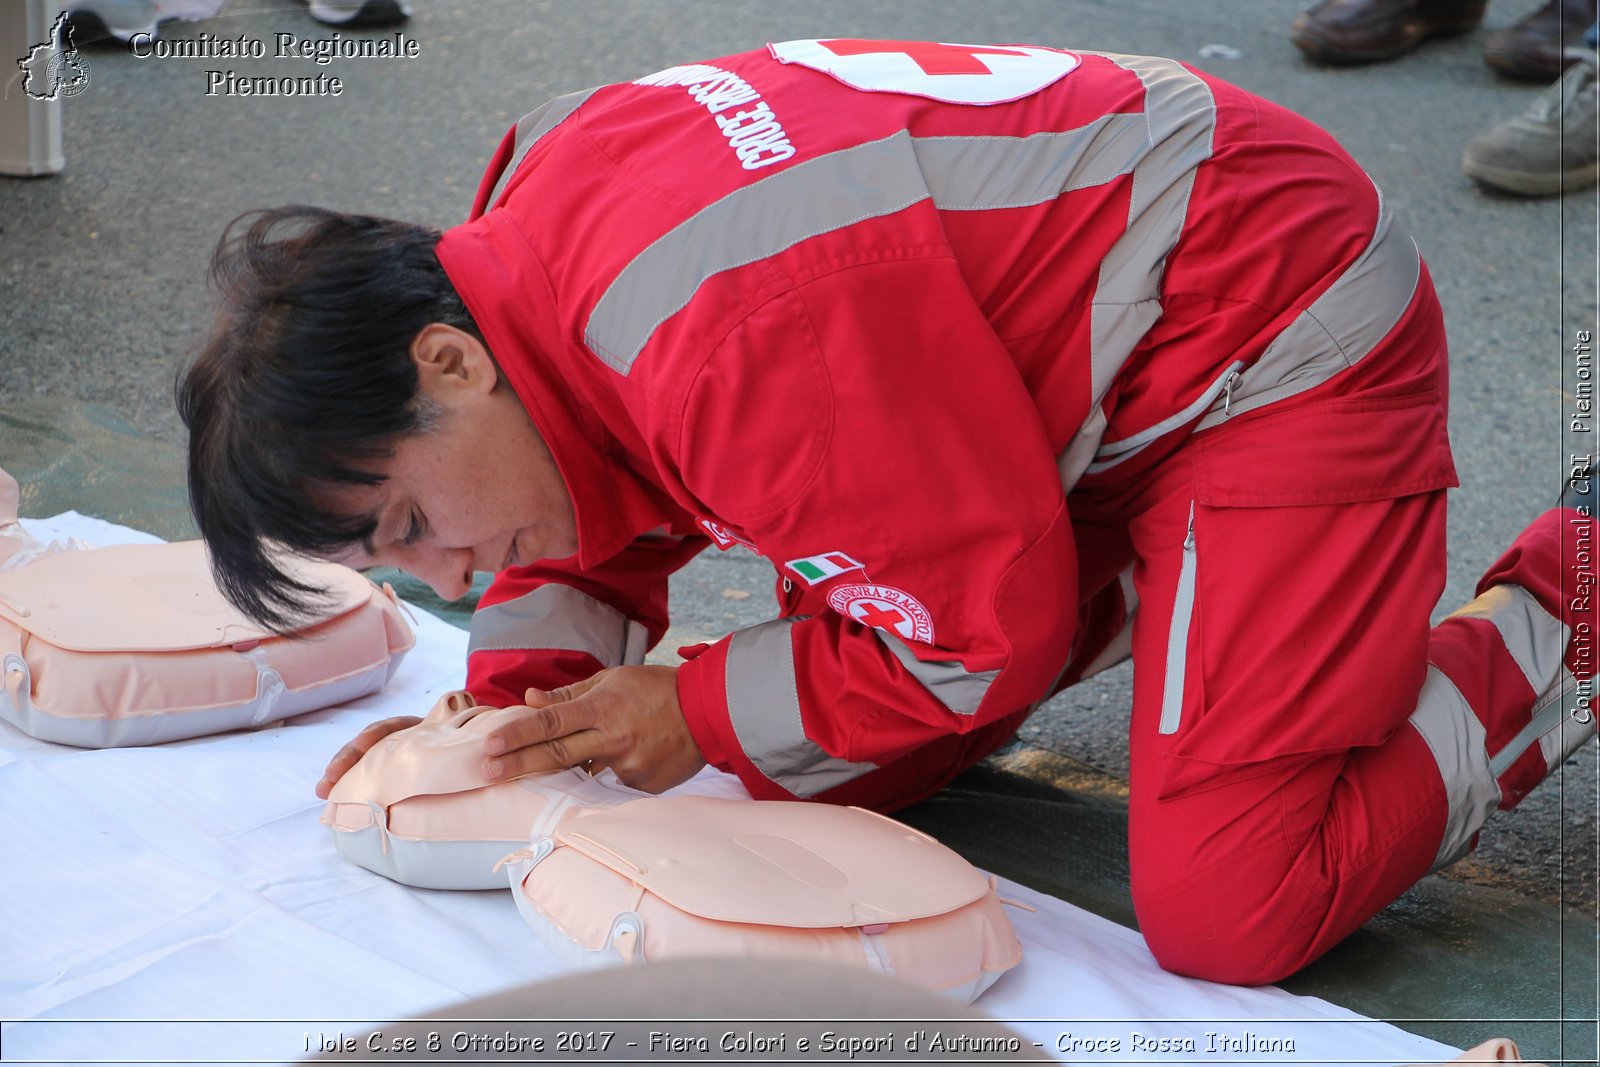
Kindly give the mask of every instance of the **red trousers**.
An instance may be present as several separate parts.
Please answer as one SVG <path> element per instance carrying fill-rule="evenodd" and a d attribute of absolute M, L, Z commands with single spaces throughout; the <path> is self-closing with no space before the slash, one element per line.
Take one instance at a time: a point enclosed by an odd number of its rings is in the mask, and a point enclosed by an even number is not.
<path fill-rule="evenodd" d="M 1433 627 L 1428 621 L 1445 585 L 1445 489 L 1455 481 L 1446 440 L 1445 341 L 1438 307 L 1425 274 L 1409 312 L 1364 360 L 1310 392 L 1251 412 L 1194 436 L 1153 469 L 1122 483 L 1103 481 L 1068 497 L 1080 553 L 1080 639 L 1067 684 L 1131 651 L 1134 663 L 1130 785 L 1131 890 L 1142 932 L 1162 967 L 1236 985 L 1275 982 L 1321 955 L 1430 871 L 1466 854 L 1488 815 L 1515 802 L 1594 731 L 1587 695 L 1595 607 L 1583 596 L 1593 523 L 1575 512 L 1552 510 L 1535 521 L 1485 577 L 1473 604 Z M 880 790 L 916 781 L 935 786 L 997 746 L 1015 725 L 1014 721 L 922 749 L 828 799 L 881 804 Z"/>
<path fill-rule="evenodd" d="M 1587 702 L 1588 640 L 1595 623 L 1594 605 L 1571 594 L 1584 579 L 1594 524 L 1574 511 L 1551 510 L 1534 522 L 1484 577 L 1473 605 L 1429 627 L 1445 579 L 1446 387 L 1443 332 L 1426 283 L 1392 340 L 1315 392 L 1198 434 L 1146 479 L 1091 495 L 1072 513 L 1084 552 L 1085 589 L 1101 588 L 1083 618 L 1115 618 L 1127 586 L 1111 579 L 1122 547 L 1132 550 L 1134 695 L 1130 739 L 1130 847 L 1132 894 L 1143 935 L 1163 968 L 1236 985 L 1277 981 L 1317 958 L 1427 873 L 1465 855 L 1491 812 L 1512 805 L 1595 730 Z"/>

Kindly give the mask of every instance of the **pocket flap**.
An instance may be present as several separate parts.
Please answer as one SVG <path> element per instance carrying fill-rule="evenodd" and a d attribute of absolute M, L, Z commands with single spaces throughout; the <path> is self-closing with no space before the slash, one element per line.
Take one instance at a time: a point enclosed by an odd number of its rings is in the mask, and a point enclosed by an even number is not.
<path fill-rule="evenodd" d="M 684 912 L 719 921 L 807 928 L 834 928 L 906 921 L 947 913 L 984 896 L 990 887 L 982 873 L 934 839 L 892 819 L 859 809 L 800 802 L 735 800 L 688 796 L 651 798 L 575 818 L 557 831 L 556 840 L 627 878 Z"/>
<path fill-rule="evenodd" d="M 0 575 L 0 615 L 55 646 L 77 652 L 159 652 L 231 646 L 270 638 L 273 634 L 245 617 L 225 600 L 212 579 L 203 541 L 123 545 L 54 554 Z M 341 565 L 294 559 L 287 567 L 296 578 L 330 591 L 330 602 L 315 621 L 326 621 L 368 602 L 375 587 L 358 573 Z"/>
<path fill-rule="evenodd" d="M 1205 461 L 1197 465 L 1196 499 L 1203 505 L 1230 507 L 1271 507 L 1343 503 L 1396 498 L 1458 484 L 1448 442 L 1444 405 L 1436 390 L 1394 396 L 1366 396 L 1337 398 L 1226 424 L 1194 443 L 1204 451 Z"/>

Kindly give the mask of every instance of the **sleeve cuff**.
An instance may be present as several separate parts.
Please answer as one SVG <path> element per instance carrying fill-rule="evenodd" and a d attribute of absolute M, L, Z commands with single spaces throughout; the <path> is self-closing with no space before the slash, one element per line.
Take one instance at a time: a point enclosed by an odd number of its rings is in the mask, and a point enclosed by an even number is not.
<path fill-rule="evenodd" d="M 721 771 L 737 776 L 755 800 L 796 800 L 796 796 L 769 778 L 747 757 L 733 728 L 727 703 L 726 668 L 731 638 L 723 638 L 678 668 L 677 679 L 679 701 L 688 728 L 706 762 Z"/>
<path fill-rule="evenodd" d="M 729 756 L 730 751 L 740 751 L 729 720 L 724 683 L 728 639 L 679 651 L 696 654 L 677 669 L 678 698 L 689 731 L 706 762 L 724 773 L 739 773 Z"/>

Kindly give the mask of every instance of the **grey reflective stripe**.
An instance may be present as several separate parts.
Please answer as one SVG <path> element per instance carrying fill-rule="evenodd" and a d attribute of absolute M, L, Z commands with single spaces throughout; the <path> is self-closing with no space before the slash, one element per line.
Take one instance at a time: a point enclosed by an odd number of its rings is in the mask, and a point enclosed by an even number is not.
<path fill-rule="evenodd" d="M 1533 709 L 1530 722 L 1490 760 L 1491 771 L 1498 778 L 1535 743 L 1539 743 L 1547 768 L 1552 770 L 1565 759 L 1563 722 L 1572 718 L 1572 712 L 1579 710 L 1576 679 L 1563 665 L 1551 687 L 1542 692 Z M 1574 721 L 1574 735 L 1580 744 L 1594 729 L 1592 723 L 1584 724 Z"/>
<path fill-rule="evenodd" d="M 1112 639 L 1083 669 L 1079 677 L 1080 682 L 1128 660 L 1132 657 L 1133 647 L 1132 643 L 1133 629 L 1131 617 L 1128 622 Z"/>
<path fill-rule="evenodd" d="M 1496 627 L 1509 654 L 1518 665 L 1534 694 L 1542 694 L 1554 683 L 1563 668 L 1562 661 L 1570 634 L 1566 625 L 1546 611 L 1526 590 L 1512 584 L 1501 584 L 1492 587 L 1464 607 L 1451 614 L 1449 618 L 1472 618 L 1488 621 Z"/>
<path fill-rule="evenodd" d="M 1500 584 L 1489 589 L 1450 617 L 1482 620 L 1494 625 L 1505 647 L 1537 697 L 1529 723 L 1489 760 L 1492 774 L 1497 778 L 1537 742 L 1548 767 L 1554 768 L 1566 757 L 1565 745 L 1569 734 L 1581 743 L 1584 733 L 1583 723 L 1563 724 L 1575 708 L 1576 682 L 1562 662 L 1571 630 L 1542 607 L 1528 591 L 1511 584 Z"/>
<path fill-rule="evenodd" d="M 999 674 L 998 670 L 968 672 L 962 664 L 956 661 L 921 661 L 897 635 L 880 630 L 873 631 L 914 678 L 949 710 L 957 714 L 971 716 L 975 714 L 988 690 Z"/>
<path fill-rule="evenodd" d="M 1187 651 L 1195 597 L 1197 554 L 1194 541 L 1194 507 L 1191 503 L 1168 638 L 1162 706 L 1158 729 L 1160 734 L 1174 734 L 1180 726 L 1186 677 Z"/>
<path fill-rule="evenodd" d="M 1486 733 L 1476 714 L 1446 675 L 1430 664 L 1417 707 L 1409 720 L 1431 750 L 1446 790 L 1448 810 L 1445 830 L 1432 870 L 1441 869 L 1470 852 L 1473 837 L 1500 802 L 1500 791 L 1486 752 Z"/>
<path fill-rule="evenodd" d="M 1592 704 L 1594 688 L 1592 678 L 1582 685 L 1564 667 L 1557 682 L 1535 707 L 1533 721 L 1546 727 L 1537 735 L 1548 773 L 1559 766 L 1596 733 L 1596 718 Z M 1546 707 L 1553 705 L 1555 714 L 1545 711 Z"/>
<path fill-rule="evenodd" d="M 1083 669 L 1078 679 L 1084 680 L 1130 659 L 1132 655 L 1132 640 L 1134 619 L 1138 609 L 1138 597 L 1133 582 L 1133 569 L 1130 565 L 1119 574 L 1118 583 L 1124 606 L 1124 624 L 1108 644 Z"/>
<path fill-rule="evenodd" d="M 585 330 L 585 343 L 608 365 L 625 375 L 658 326 L 685 306 L 701 285 L 715 274 L 768 258 L 809 238 L 898 211 L 927 198 L 940 210 L 963 211 L 1028 206 L 1132 172 L 1135 186 L 1128 233 L 1116 244 L 1122 258 L 1109 275 L 1113 288 L 1099 299 L 1117 302 L 1125 291 L 1138 290 L 1152 306 L 1132 313 L 1144 323 L 1128 340 L 1128 327 L 1111 322 L 1120 312 L 1105 310 L 1099 318 L 1110 333 L 1102 345 L 1116 372 L 1160 310 L 1153 303 L 1162 261 L 1180 233 L 1194 166 L 1210 154 L 1213 103 L 1204 83 L 1174 62 L 1147 58 L 1111 56 L 1113 61 L 1139 73 L 1148 93 L 1146 114 L 1108 114 L 1078 129 L 1019 137 L 997 136 L 913 138 L 906 130 L 795 164 L 730 193 L 656 239 L 619 273 L 594 307 Z"/>
<path fill-rule="evenodd" d="M 865 219 L 894 213 L 929 195 L 911 152 L 909 134 L 902 132 L 797 164 L 730 193 L 656 239 L 619 273 L 594 307 L 585 330 L 585 344 L 612 368 L 625 376 L 657 326 L 686 305 L 703 282 L 717 273 L 768 257 L 807 238 Z"/>
<path fill-rule="evenodd" d="M 1234 361 L 1210 387 L 1181 411 L 1139 432 L 1114 442 L 1103 444 L 1096 455 L 1108 457 L 1087 467 L 1088 473 L 1098 473 L 1133 457 L 1154 441 L 1199 417 L 1227 387 L 1229 379 L 1244 366 L 1243 361 Z"/>
<path fill-rule="evenodd" d="M 1097 400 L 1087 419 L 1057 458 L 1058 471 L 1064 491 L 1070 492 L 1092 462 L 1107 427 L 1107 420 Z"/>
<path fill-rule="evenodd" d="M 1119 573 L 1118 578 L 1119 589 L 1123 598 L 1125 617 L 1129 624 L 1137 611 L 1139 600 L 1133 576 L 1134 570 L 1133 566 L 1129 566 Z"/>
<path fill-rule="evenodd" d="M 987 136 L 912 138 L 912 142 L 924 179 L 938 209 L 950 211 L 983 210 L 1032 206 L 1052 200 L 1067 192 L 1101 185 L 1130 172 L 1149 147 L 1146 117 L 1133 114 L 1112 114 L 1073 130 L 1032 134 L 1021 137 L 997 135 Z"/>
<path fill-rule="evenodd" d="M 1063 488 L 1069 492 L 1091 465 L 1105 429 L 1105 418 L 1100 406 L 1107 391 L 1139 343 L 1160 316 L 1159 293 L 1167 257 L 1182 235 L 1196 168 L 1212 155 L 1216 104 L 1207 84 L 1173 60 L 1150 57 L 1094 53 L 1138 75 L 1146 90 L 1144 113 L 1146 150 L 1133 166 L 1127 229 L 1103 258 L 1091 309 L 1090 338 L 1090 416 L 1057 460 Z"/>
<path fill-rule="evenodd" d="M 518 121 L 514 137 L 512 158 L 502 172 L 486 203 L 485 211 L 494 206 L 499 200 L 512 176 L 534 144 L 563 121 L 597 91 L 597 87 L 554 98 Z"/>
<path fill-rule="evenodd" d="M 727 701 L 731 724 L 743 752 L 767 778 L 798 796 L 811 797 L 877 769 L 874 763 L 854 763 L 831 755 L 806 736 L 799 702 L 790 629 L 800 618 L 779 619 L 734 633 L 728 650 L 725 677 Z"/>
<path fill-rule="evenodd" d="M 1388 335 L 1410 304 L 1420 278 L 1421 260 L 1413 240 L 1393 220 L 1380 196 L 1379 217 L 1370 244 L 1341 276 L 1275 338 L 1255 365 L 1242 373 L 1225 412 L 1220 401 L 1196 428 L 1206 430 L 1224 420 L 1311 389 L 1359 362 Z"/>
<path fill-rule="evenodd" d="M 1096 407 L 1136 346 L 1162 313 L 1158 300 L 1166 258 L 1181 236 L 1196 168 L 1212 154 L 1216 104 L 1206 83 L 1174 61 L 1152 57 L 1107 55 L 1112 62 L 1138 75 L 1146 90 L 1144 117 L 1147 122 L 1148 150 L 1133 169 L 1127 228 L 1103 259 L 1093 301 L 1090 338 L 1092 401 Z"/>
<path fill-rule="evenodd" d="M 1499 585 L 1491 588 L 1450 617 L 1477 619 L 1491 623 L 1537 697 L 1526 726 L 1492 756 L 1487 750 L 1487 735 L 1477 715 L 1443 674 L 1431 667 L 1417 711 L 1411 719 L 1433 752 L 1445 782 L 1450 808 L 1448 827 L 1434 869 L 1446 865 L 1468 852 L 1472 837 L 1500 802 L 1499 779 L 1536 744 L 1548 773 L 1595 733 L 1594 717 L 1575 678 L 1562 661 L 1571 630 L 1542 607 L 1525 589 L 1512 585 Z"/>
<path fill-rule="evenodd" d="M 568 586 L 551 582 L 513 600 L 478 609 L 471 621 L 468 655 L 481 651 L 502 650 L 549 650 L 589 653 L 605 667 L 643 662 L 646 627 L 629 619 L 618 610 Z"/>

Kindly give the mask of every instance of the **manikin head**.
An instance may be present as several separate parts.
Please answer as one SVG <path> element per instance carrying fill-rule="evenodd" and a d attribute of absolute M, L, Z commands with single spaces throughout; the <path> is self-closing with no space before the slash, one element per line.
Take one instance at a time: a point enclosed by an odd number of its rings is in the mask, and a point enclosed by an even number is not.
<path fill-rule="evenodd" d="M 454 691 L 443 694 L 420 723 L 388 735 L 373 745 L 334 786 L 329 797 L 329 805 L 352 804 L 362 808 L 375 801 L 386 807 L 411 797 L 473 792 L 488 789 L 481 772 L 483 742 L 487 732 L 505 720 L 506 711 L 479 706 L 467 691 Z"/>
<path fill-rule="evenodd" d="M 475 572 L 572 555 L 578 549 L 571 500 L 555 462 L 434 254 L 439 232 L 413 224 L 304 207 L 253 212 L 233 221 L 219 242 L 210 271 L 223 303 L 214 329 L 178 385 L 178 407 L 189 432 L 190 501 L 221 589 L 242 612 L 274 629 L 290 629 L 316 605 L 319 591 L 296 581 L 273 561 L 275 546 L 357 567 L 395 566 L 422 579 L 448 600 L 466 593 Z"/>
<path fill-rule="evenodd" d="M 598 780 L 575 768 L 489 784 L 482 780 L 483 741 L 489 732 L 522 709 L 480 708 L 467 692 L 445 693 L 420 723 L 382 737 L 334 784 L 320 820 L 331 829 L 336 849 L 353 863 L 405 884 L 444 889 L 506 889 L 507 875 L 499 869 L 502 858 L 584 813 L 620 805 L 645 796 L 620 784 L 612 774 Z"/>

